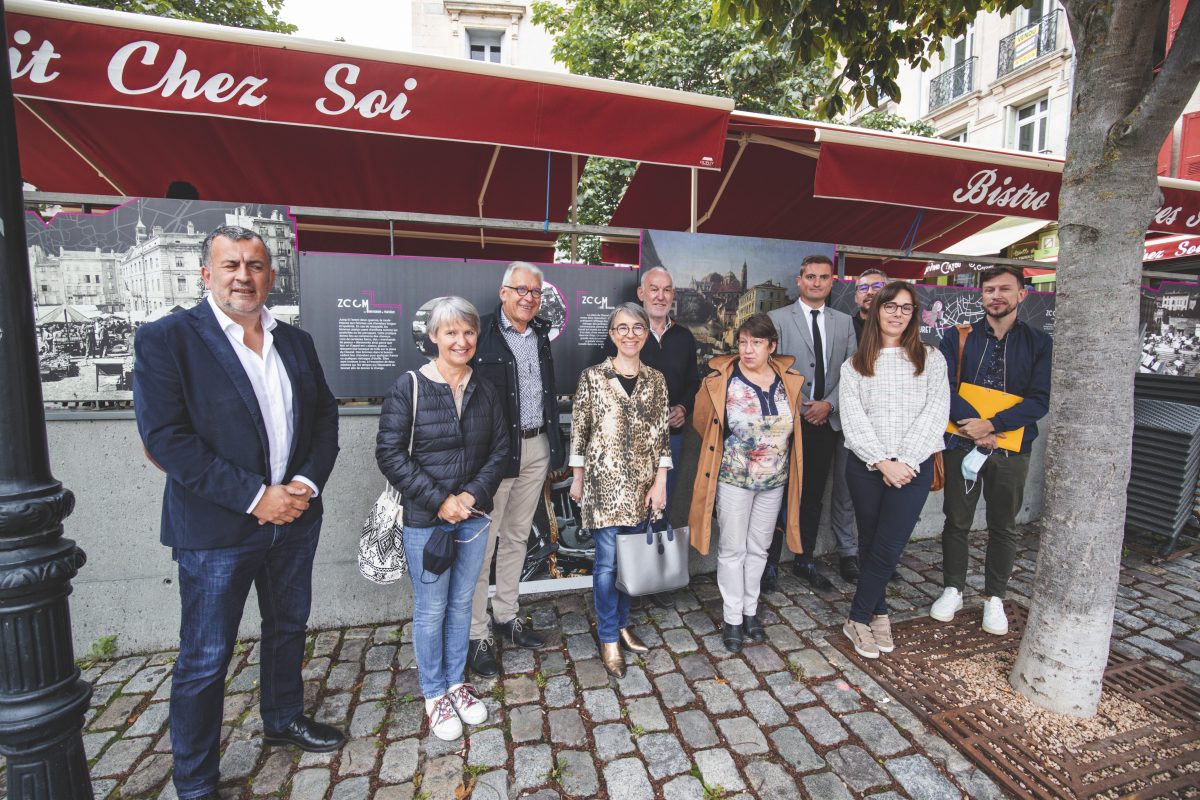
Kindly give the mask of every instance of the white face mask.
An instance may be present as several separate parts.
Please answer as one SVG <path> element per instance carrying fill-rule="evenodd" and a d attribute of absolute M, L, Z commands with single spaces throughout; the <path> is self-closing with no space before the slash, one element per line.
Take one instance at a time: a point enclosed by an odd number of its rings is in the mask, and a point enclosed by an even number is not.
<path fill-rule="evenodd" d="M 982 451 L 976 447 L 966 454 L 962 462 L 961 471 L 964 479 L 967 483 L 966 492 L 969 494 L 973 489 L 977 480 L 979 472 L 988 459 L 990 453 Z"/>

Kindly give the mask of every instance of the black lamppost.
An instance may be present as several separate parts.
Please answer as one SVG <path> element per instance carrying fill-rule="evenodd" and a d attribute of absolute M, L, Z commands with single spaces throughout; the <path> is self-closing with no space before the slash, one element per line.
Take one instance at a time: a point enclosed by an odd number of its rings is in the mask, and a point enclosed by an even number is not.
<path fill-rule="evenodd" d="M 0 69 L 0 752 L 7 760 L 8 800 L 90 800 L 93 796 L 81 736 L 82 722 L 92 691 L 74 664 L 69 608 L 70 582 L 85 561 L 85 554 L 63 535 L 62 520 L 73 511 L 74 495 L 53 478 L 50 468 L 37 353 L 12 90 L 8 69 Z M 0 0 L 0 39 L 7 42 L 3 4 Z"/>

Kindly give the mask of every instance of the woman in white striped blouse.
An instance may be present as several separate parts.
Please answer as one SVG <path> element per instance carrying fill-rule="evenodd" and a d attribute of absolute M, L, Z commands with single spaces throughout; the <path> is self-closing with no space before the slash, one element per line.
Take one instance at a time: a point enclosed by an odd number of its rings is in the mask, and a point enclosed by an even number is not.
<path fill-rule="evenodd" d="M 886 598 L 886 586 L 912 533 L 929 492 L 933 473 L 933 455 L 944 449 L 943 435 L 949 412 L 949 388 L 945 358 L 920 340 L 920 307 L 914 291 L 904 281 L 892 281 L 874 298 L 858 349 L 842 368 L 840 396 L 843 433 L 850 453 L 845 474 L 859 530 L 859 556 L 861 573 L 844 631 L 861 657 L 875 658 L 894 649 Z"/>

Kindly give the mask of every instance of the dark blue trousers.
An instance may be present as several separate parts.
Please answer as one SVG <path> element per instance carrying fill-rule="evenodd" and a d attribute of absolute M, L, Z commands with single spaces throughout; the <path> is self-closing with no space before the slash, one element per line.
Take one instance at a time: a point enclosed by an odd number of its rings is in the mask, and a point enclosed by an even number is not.
<path fill-rule="evenodd" d="M 277 731 L 286 728 L 303 710 L 304 695 L 301 671 L 311 599 L 312 566 L 322 519 L 305 515 L 289 526 L 263 525 L 236 546 L 202 550 L 173 549 L 178 569 L 181 602 L 180 649 L 174 670 L 170 702 L 170 726 L 176 791 L 180 800 L 188 800 L 216 790 L 219 780 L 219 744 L 226 674 L 237 639 L 238 628 L 251 585 L 256 586 L 262 621 L 261 662 L 260 666 L 261 710 L 264 728 Z"/>
<path fill-rule="evenodd" d="M 886 591 L 888 583 L 918 520 L 929 493 L 933 474 L 932 457 L 922 463 L 918 474 L 910 483 L 898 489 L 886 485 L 879 472 L 871 470 L 851 452 L 847 460 L 846 479 L 858 525 L 860 576 L 849 614 L 850 620 L 869 625 L 871 616 L 887 614 Z"/>

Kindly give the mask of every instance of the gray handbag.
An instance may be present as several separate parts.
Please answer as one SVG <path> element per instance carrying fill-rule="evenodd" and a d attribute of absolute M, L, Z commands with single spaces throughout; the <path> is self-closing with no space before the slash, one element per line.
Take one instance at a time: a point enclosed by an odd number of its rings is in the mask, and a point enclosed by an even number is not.
<path fill-rule="evenodd" d="M 374 504 L 363 525 L 359 543 L 358 564 L 360 573 L 368 580 L 376 584 L 385 585 L 398 581 L 409 571 L 403 544 L 403 502 L 400 493 L 385 480 L 385 488 Z M 416 374 L 410 371 L 413 379 L 412 410 L 412 425 L 408 450 L 410 457 L 412 452 L 418 396 L 418 383 Z"/>
<path fill-rule="evenodd" d="M 619 590 L 630 596 L 642 596 L 672 591 L 689 585 L 688 557 L 689 541 L 675 532 L 668 522 L 663 530 L 657 530 L 648 517 L 636 532 L 619 535 L 616 544 L 617 558 L 616 585 Z"/>

